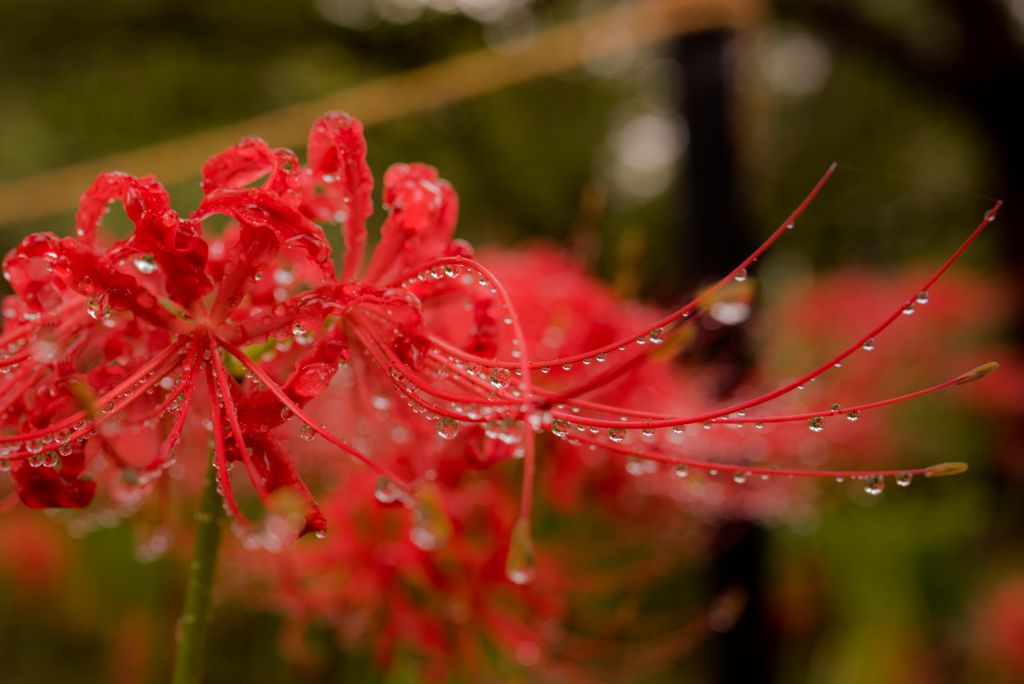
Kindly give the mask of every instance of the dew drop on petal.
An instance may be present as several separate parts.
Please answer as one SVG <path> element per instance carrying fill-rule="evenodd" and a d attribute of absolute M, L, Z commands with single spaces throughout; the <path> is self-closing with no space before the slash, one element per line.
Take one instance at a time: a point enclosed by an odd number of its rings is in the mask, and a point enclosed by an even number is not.
<path fill-rule="evenodd" d="M 134 256 L 133 264 L 138 271 L 144 275 L 148 275 L 156 272 L 158 268 L 152 255 L 146 254 Z"/>
<path fill-rule="evenodd" d="M 110 314 L 109 303 L 109 296 L 104 292 L 98 292 L 87 299 L 87 306 L 88 314 L 94 319 L 99 320 L 108 318 Z"/>
<path fill-rule="evenodd" d="M 512 531 L 506 565 L 506 576 L 513 582 L 520 585 L 525 585 L 532 581 L 536 573 L 536 564 L 534 548 L 529 519 L 518 519 Z"/>

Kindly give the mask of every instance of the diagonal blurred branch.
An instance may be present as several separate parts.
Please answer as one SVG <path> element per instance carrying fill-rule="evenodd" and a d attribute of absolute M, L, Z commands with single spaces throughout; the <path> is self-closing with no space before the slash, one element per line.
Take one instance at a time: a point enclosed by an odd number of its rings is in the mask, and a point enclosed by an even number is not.
<path fill-rule="evenodd" d="M 204 159 L 251 133 L 267 138 L 275 145 L 302 146 L 310 123 L 326 110 L 343 109 L 361 118 L 368 125 L 388 121 L 577 67 L 584 63 L 664 40 L 688 32 L 727 27 L 738 28 L 757 22 L 764 12 L 764 0 L 639 0 L 550 29 L 536 35 L 508 42 L 495 50 L 481 49 L 401 73 L 386 76 L 310 101 L 294 104 L 250 119 L 178 138 L 133 151 L 116 154 L 0 184 L 0 226 L 50 215 L 76 207 L 81 192 L 103 171 L 120 170 L 138 175 L 152 173 L 167 185 L 195 178 Z M 621 39 L 627 27 L 629 40 Z"/>

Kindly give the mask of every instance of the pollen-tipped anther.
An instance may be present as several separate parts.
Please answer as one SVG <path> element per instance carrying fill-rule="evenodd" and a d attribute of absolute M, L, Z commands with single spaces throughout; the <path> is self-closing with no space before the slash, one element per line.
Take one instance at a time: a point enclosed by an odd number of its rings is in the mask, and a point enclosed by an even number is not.
<path fill-rule="evenodd" d="M 999 363 L 995 362 L 988 363 L 973 369 L 963 374 L 957 378 L 956 385 L 961 385 L 976 381 L 986 376 L 999 368 Z"/>
<path fill-rule="evenodd" d="M 949 462 L 931 466 L 925 469 L 924 474 L 927 478 L 950 476 L 960 474 L 968 470 L 968 464 L 961 462 Z"/>

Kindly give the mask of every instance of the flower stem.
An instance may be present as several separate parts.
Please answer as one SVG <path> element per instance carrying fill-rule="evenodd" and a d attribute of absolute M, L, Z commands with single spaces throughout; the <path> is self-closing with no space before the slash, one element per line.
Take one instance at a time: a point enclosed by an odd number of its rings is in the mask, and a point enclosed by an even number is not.
<path fill-rule="evenodd" d="M 172 680 L 173 684 L 198 684 L 202 677 L 206 638 L 209 624 L 212 589 L 224 514 L 221 494 L 217 491 L 216 471 L 212 459 L 205 477 L 200 507 L 195 517 L 197 523 L 195 541 L 184 608 L 178 627 L 178 647 Z"/>

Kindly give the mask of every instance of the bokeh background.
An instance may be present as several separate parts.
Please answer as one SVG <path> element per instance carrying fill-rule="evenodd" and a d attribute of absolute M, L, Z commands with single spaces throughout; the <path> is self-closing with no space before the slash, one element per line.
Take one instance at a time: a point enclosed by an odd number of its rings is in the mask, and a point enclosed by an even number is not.
<path fill-rule="evenodd" d="M 897 304 L 906 295 L 885 285 L 946 258 L 998 196 L 1008 202 L 999 219 L 957 266 L 972 294 L 962 323 L 928 328 L 953 338 L 963 353 L 1000 346 L 1012 360 L 1024 341 L 1021 264 L 1024 259 L 1024 4 L 1017 0 L 698 0 L 659 3 L 679 10 L 673 22 L 631 25 L 620 18 L 660 4 L 603 0 L 155 0 L 4 0 L 0 7 L 0 246 L 5 252 L 31 231 L 71 234 L 75 198 L 100 168 L 159 174 L 182 215 L 199 204 L 198 163 L 246 132 L 299 150 L 312 117 L 302 103 L 329 103 L 368 120 L 369 163 L 378 175 L 395 160 L 435 164 L 461 195 L 460 236 L 479 246 L 509 247 L 546 239 L 560 245 L 623 295 L 669 305 L 730 268 L 782 220 L 834 160 L 840 170 L 799 226 L 751 272 L 760 284 L 759 315 L 701 349 L 702 356 L 733 371 L 720 376 L 725 397 L 755 364 L 783 375 L 839 346 L 826 332 L 843 295 L 862 286 Z M 789 525 L 706 521 L 712 539 L 702 563 L 647 588 L 626 610 L 635 622 L 663 601 L 712 595 L 725 585 L 743 586 L 750 601 L 739 620 L 656 672 L 616 672 L 616 682 L 1024 682 L 1024 426 L 1012 387 L 1001 386 L 999 401 L 966 403 L 939 397 L 892 411 L 885 422 L 903 463 L 968 460 L 970 473 L 869 498 L 826 483 L 811 512 Z M 97 511 L 90 529 L 72 528 L 37 512 L 13 510 L 0 517 L 0 682 L 165 682 L 183 590 L 186 550 L 141 549 L 132 528 L 111 511 Z M 226 598 L 216 609 L 208 670 L 210 682 L 413 682 L 417 669 L 400 661 L 381 674 L 363 652 L 343 650 L 328 628 L 305 635 L 319 658 L 317 668 L 298 668 L 281 650 L 282 615 Z M 898 363 L 921 377 L 940 380 L 968 369 L 942 367 L 941 342 L 922 333 Z M 769 350 L 761 342 L 790 305 L 810 320 L 800 331 L 772 330 Z"/>

